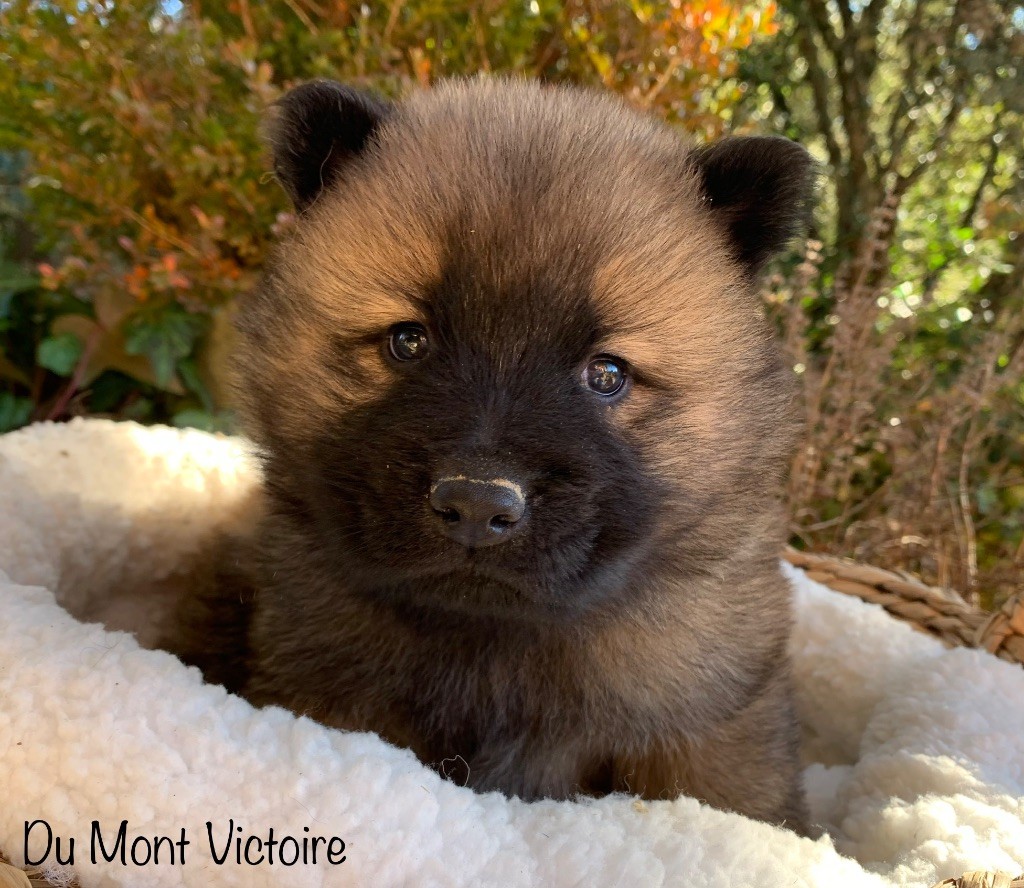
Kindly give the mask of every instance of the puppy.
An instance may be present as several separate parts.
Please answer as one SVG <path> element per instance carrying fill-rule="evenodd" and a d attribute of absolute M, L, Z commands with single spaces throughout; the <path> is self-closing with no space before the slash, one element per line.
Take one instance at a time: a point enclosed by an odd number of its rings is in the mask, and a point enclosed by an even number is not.
<path fill-rule="evenodd" d="M 801 829 L 804 813 L 787 647 L 791 621 L 790 594 L 777 563 L 786 527 L 779 496 L 795 432 L 791 379 L 753 289 L 758 270 L 789 240 L 804 213 L 813 173 L 805 150 L 780 138 L 729 138 L 701 150 L 613 98 L 530 83 L 482 80 L 449 83 L 396 105 L 332 82 L 309 82 L 283 97 L 269 125 L 276 174 L 296 206 L 297 224 L 272 255 L 262 283 L 240 307 L 237 372 L 246 427 L 265 460 L 265 501 L 254 532 L 225 544 L 219 578 L 185 602 L 166 645 L 257 704 L 278 704 L 344 729 L 376 732 L 472 787 L 532 799 L 625 791 L 656 799 L 688 794 L 721 808 Z"/>

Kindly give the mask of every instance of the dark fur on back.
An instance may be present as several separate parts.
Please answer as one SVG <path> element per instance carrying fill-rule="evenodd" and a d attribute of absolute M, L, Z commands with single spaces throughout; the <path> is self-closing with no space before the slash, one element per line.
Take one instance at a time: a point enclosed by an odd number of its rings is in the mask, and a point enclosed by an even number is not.
<path fill-rule="evenodd" d="M 293 234 L 278 246 L 262 285 L 241 307 L 238 376 L 249 430 L 265 458 L 266 511 L 256 534 L 232 542 L 221 582 L 188 603 L 171 647 L 259 704 L 277 703 L 343 728 L 374 730 L 432 763 L 459 761 L 458 780 L 531 798 L 624 789 L 659 798 L 685 792 L 752 816 L 799 825 L 804 817 L 786 648 L 791 620 L 789 594 L 776 561 L 785 528 L 778 497 L 794 433 L 790 379 L 752 289 L 756 270 L 791 236 L 806 203 L 811 177 L 806 153 L 785 139 L 729 140 L 699 152 L 612 98 L 524 83 L 476 81 L 450 84 L 390 106 L 329 82 L 308 85 L 286 97 L 270 126 L 278 173 L 302 212 Z M 466 466 L 519 479 L 528 493 L 528 523 L 503 544 L 471 551 L 444 536 L 427 497 L 432 479 Z M 602 353 L 621 358 L 631 373 L 625 397 L 605 401 L 581 384 L 581 368 Z M 429 357 L 408 367 L 387 360 L 387 330 L 402 321 L 419 321 L 430 333 Z M 236 638 L 230 657 L 216 639 Z"/>

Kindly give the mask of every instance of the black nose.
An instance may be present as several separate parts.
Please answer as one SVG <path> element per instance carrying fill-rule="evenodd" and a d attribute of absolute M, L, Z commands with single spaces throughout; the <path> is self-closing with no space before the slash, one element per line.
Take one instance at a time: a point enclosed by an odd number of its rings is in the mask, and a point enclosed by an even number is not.
<path fill-rule="evenodd" d="M 506 479 L 475 479 L 458 476 L 438 479 L 432 486 L 429 498 L 430 505 L 441 520 L 443 532 L 450 538 L 470 548 L 476 548 L 493 545 L 507 540 L 525 524 L 526 505 L 522 489 L 517 483 Z"/>

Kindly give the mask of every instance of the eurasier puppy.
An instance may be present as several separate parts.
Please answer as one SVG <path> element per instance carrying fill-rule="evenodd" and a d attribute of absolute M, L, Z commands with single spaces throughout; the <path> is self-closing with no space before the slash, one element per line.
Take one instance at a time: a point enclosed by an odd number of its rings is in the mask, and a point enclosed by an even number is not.
<path fill-rule="evenodd" d="M 785 526 L 778 496 L 794 435 L 791 380 L 754 293 L 755 274 L 790 237 L 802 216 L 812 177 L 808 154 L 784 138 L 731 138 L 700 150 L 609 97 L 522 82 L 453 82 L 395 105 L 329 81 L 299 86 L 279 103 L 269 129 L 276 173 L 297 207 L 297 225 L 274 252 L 261 286 L 240 307 L 239 388 L 248 430 L 265 460 L 265 507 L 252 534 L 231 542 L 220 580 L 185 603 L 170 648 L 258 704 L 278 704 L 344 729 L 374 731 L 438 767 L 456 762 L 456 780 L 529 799 L 621 790 L 656 799 L 688 794 L 725 809 L 801 828 L 804 812 L 787 648 L 791 596 L 777 564 Z"/>

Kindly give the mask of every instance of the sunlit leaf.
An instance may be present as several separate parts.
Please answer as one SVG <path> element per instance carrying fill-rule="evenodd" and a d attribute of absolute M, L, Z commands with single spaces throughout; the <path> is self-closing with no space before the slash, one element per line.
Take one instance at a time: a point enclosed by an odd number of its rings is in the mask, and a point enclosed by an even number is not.
<path fill-rule="evenodd" d="M 61 376 L 70 376 L 82 354 L 83 348 L 83 343 L 74 333 L 64 332 L 42 339 L 37 348 L 37 364 Z"/>
<path fill-rule="evenodd" d="M 177 362 L 189 355 L 204 326 L 203 319 L 176 308 L 170 308 L 160 313 L 131 318 L 125 326 L 125 348 L 128 353 L 134 355 L 145 355 L 150 361 L 158 383 L 162 387 L 167 387 L 173 379 Z"/>

